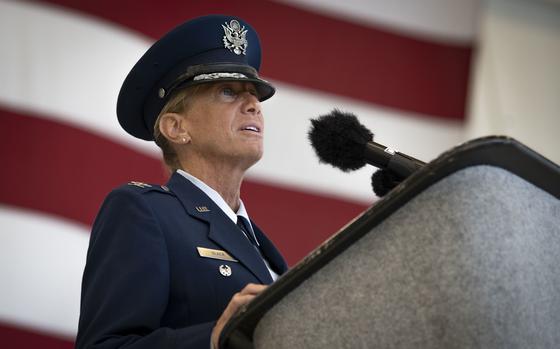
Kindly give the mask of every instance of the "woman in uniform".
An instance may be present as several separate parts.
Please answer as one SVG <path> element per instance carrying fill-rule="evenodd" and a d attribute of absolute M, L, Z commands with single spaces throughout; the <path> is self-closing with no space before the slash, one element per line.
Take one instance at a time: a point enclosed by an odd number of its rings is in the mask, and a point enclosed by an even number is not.
<path fill-rule="evenodd" d="M 123 83 L 117 105 L 119 123 L 130 135 L 146 140 L 154 140 L 162 150 L 164 160 L 172 174 L 167 184 L 159 185 L 131 182 L 112 191 L 105 200 L 93 226 L 82 285 L 81 311 L 76 347 L 81 348 L 216 348 L 222 327 L 240 306 L 250 301 L 287 269 L 285 261 L 269 239 L 252 221 L 240 197 L 240 187 L 246 170 L 258 161 L 263 153 L 264 120 L 260 104 L 276 92 L 272 85 L 258 76 L 261 58 L 259 38 L 253 28 L 242 19 L 229 16 L 211 15 L 190 20 L 163 36 L 140 58 Z"/>

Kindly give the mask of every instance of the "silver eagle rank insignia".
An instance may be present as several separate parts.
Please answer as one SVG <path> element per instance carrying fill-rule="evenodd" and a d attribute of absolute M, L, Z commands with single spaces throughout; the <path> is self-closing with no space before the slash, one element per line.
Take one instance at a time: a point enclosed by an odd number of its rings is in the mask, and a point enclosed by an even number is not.
<path fill-rule="evenodd" d="M 223 42 L 225 47 L 234 53 L 238 55 L 242 54 L 245 55 L 248 43 L 246 37 L 247 31 L 243 25 L 242 27 L 237 20 L 231 20 L 229 24 L 228 23 L 222 24 L 223 29 L 225 34 L 223 38 Z"/>

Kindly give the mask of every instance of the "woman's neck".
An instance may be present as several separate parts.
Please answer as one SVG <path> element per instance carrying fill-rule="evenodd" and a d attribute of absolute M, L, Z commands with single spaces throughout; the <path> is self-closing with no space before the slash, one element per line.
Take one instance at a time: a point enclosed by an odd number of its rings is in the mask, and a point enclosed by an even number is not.
<path fill-rule="evenodd" d="M 200 161 L 190 158 L 188 162 L 182 162 L 181 168 L 202 181 L 216 191 L 224 200 L 233 211 L 237 213 L 240 203 L 240 188 L 246 170 L 233 166 L 229 166 L 224 162 L 216 162 Z"/>

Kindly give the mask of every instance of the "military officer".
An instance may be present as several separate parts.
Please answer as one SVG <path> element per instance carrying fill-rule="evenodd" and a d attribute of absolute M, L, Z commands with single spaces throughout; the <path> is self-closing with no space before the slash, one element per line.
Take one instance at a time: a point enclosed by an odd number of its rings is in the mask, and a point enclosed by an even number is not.
<path fill-rule="evenodd" d="M 103 203 L 93 226 L 82 284 L 81 312 L 76 347 L 83 348 L 216 348 L 222 327 L 238 308 L 252 299 L 287 269 L 285 261 L 269 239 L 251 220 L 240 198 L 240 187 L 246 170 L 261 158 L 263 151 L 264 122 L 260 103 L 274 95 L 275 87 L 258 76 L 261 58 L 259 39 L 254 29 L 242 19 L 224 15 L 210 15 L 187 21 L 162 37 L 140 58 L 123 83 L 117 103 L 117 113 L 120 124 L 130 135 L 146 140 L 154 140 L 162 150 L 164 161 L 173 172 L 166 186 L 131 182 L 111 192 Z"/>

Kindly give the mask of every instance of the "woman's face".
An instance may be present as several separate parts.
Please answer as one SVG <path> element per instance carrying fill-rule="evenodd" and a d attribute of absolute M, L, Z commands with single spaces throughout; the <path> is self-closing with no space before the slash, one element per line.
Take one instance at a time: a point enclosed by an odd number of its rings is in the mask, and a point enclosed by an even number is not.
<path fill-rule="evenodd" d="M 210 161 L 228 162 L 248 168 L 258 161 L 263 156 L 263 146 L 264 121 L 254 85 L 250 83 L 238 82 L 215 82 L 193 97 L 185 117 L 188 131 L 191 138 L 190 150 Z"/>

